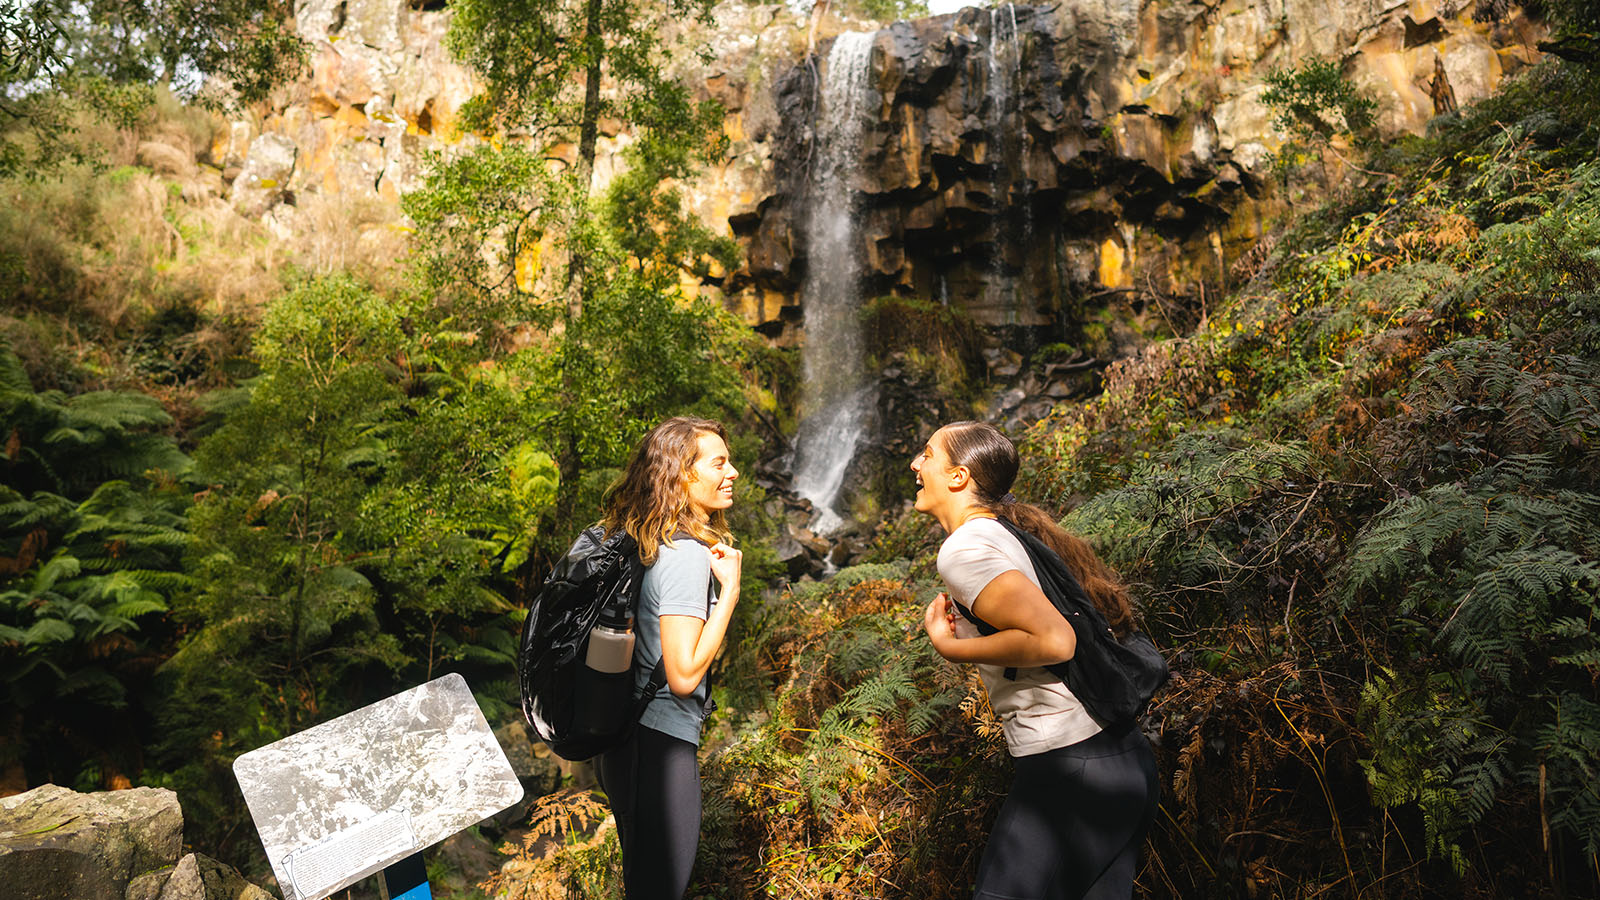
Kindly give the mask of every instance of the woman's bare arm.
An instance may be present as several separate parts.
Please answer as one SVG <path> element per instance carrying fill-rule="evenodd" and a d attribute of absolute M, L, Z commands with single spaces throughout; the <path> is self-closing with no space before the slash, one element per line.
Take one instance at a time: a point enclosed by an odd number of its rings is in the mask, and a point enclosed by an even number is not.
<path fill-rule="evenodd" d="M 941 593 L 925 612 L 924 625 L 938 653 L 953 662 L 986 664 L 1021 668 L 1056 664 L 1071 658 L 1076 650 L 1076 635 L 1065 619 L 1038 587 L 1019 570 L 1010 570 L 994 578 L 972 603 L 973 613 L 997 629 L 995 634 L 969 638 L 956 638 L 947 610 L 949 601 Z"/>
<path fill-rule="evenodd" d="M 706 619 L 685 615 L 664 615 L 660 617 L 662 654 L 668 686 L 676 696 L 689 697 L 704 678 L 724 640 L 730 620 L 739 598 L 739 578 L 742 561 L 741 552 L 719 542 L 710 549 L 712 573 L 721 586 L 718 601 Z"/>

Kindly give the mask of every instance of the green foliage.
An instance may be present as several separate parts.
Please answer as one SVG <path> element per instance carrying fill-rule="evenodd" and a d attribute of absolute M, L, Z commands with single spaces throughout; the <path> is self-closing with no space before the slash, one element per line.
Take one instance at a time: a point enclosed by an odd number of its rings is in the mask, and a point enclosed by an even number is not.
<path fill-rule="evenodd" d="M 884 296 L 869 301 L 859 312 L 872 358 L 869 368 L 880 368 L 893 362 L 909 368 L 912 379 L 926 377 L 938 383 L 941 395 L 952 396 L 970 393 L 975 373 L 983 371 L 981 332 L 966 313 L 933 301 Z"/>
<path fill-rule="evenodd" d="M 1269 73 L 1266 78 L 1267 89 L 1260 99 L 1274 114 L 1273 124 L 1300 139 L 1314 143 L 1326 143 L 1336 134 L 1365 135 L 1372 126 L 1376 102 L 1361 95 L 1352 83 L 1345 78 L 1340 63 L 1332 60 L 1312 59 L 1295 66 Z"/>
<path fill-rule="evenodd" d="M 1267 583 L 1285 562 L 1285 554 L 1304 551 L 1310 525 L 1317 520 L 1304 514 L 1315 502 L 1316 464 L 1303 443 L 1275 444 L 1248 441 L 1241 432 L 1200 430 L 1181 434 L 1148 462 L 1135 467 L 1133 477 L 1125 487 L 1102 491 L 1072 512 L 1063 525 L 1102 548 L 1107 560 L 1123 572 L 1136 572 L 1148 585 L 1147 607 L 1163 610 L 1167 628 L 1180 628 L 1180 622 L 1196 628 L 1234 617 L 1254 597 L 1267 592 Z M 1290 493 L 1306 501 L 1298 507 L 1281 503 Z"/>
<path fill-rule="evenodd" d="M 910 567 L 905 560 L 843 569 L 827 582 L 797 586 L 791 594 L 763 602 L 743 624 L 724 681 L 769 688 L 732 704 L 731 738 L 706 761 L 706 809 L 700 884 L 726 886 L 734 895 L 792 891 L 838 885 L 869 896 L 958 896 L 969 860 L 940 851 L 981 828 L 983 816 L 971 816 L 972 804 L 991 805 L 996 771 L 984 759 L 996 749 L 997 728 L 977 736 L 965 721 L 975 685 L 936 655 L 918 633 L 923 604 L 915 599 L 924 589 L 907 580 Z"/>
<path fill-rule="evenodd" d="M 482 146 L 452 159 L 429 155 L 421 187 L 403 196 L 401 204 L 420 234 L 414 272 L 424 285 L 439 289 L 446 313 L 458 314 L 467 329 L 491 326 L 527 304 L 517 282 L 518 263 L 543 252 L 540 242 L 555 213 L 546 207 L 560 187 L 538 155 L 517 144 L 502 147 Z M 553 305 L 521 310 L 522 317 L 537 315 L 541 324 L 550 322 L 556 313 Z M 464 330 L 456 343 L 468 336 Z"/>
<path fill-rule="evenodd" d="M 607 116 L 666 133 L 686 134 L 688 122 L 675 118 L 688 104 L 683 87 L 663 75 L 662 66 L 668 55 L 662 37 L 666 23 L 691 20 L 710 22 L 710 3 L 705 0 L 669 0 L 663 3 L 642 3 L 637 0 L 589 0 L 555 3 L 544 0 L 469 0 L 452 4 L 453 16 L 445 47 L 484 78 L 485 91 L 462 108 L 463 119 L 474 129 L 532 127 L 547 135 Z M 614 91 L 601 91 L 600 78 L 612 83 Z"/>
<path fill-rule="evenodd" d="M 844 0 L 833 7 L 844 13 L 881 22 L 894 22 L 929 16 L 929 9 L 926 0 Z"/>
<path fill-rule="evenodd" d="M 267 261 L 274 253 L 281 262 L 284 249 L 268 247 L 252 224 L 181 185 L 184 175 L 158 175 L 134 163 L 137 147 L 152 140 L 184 156 L 210 147 L 212 117 L 157 90 L 120 122 L 73 114 L 62 148 L 48 149 L 30 139 L 24 144 L 52 157 L 49 168 L 28 169 L 0 181 L 8 201 L 0 209 L 0 288 L 11 301 L 0 314 L 0 329 L 39 388 L 78 392 L 101 386 L 158 388 L 184 423 L 187 402 L 195 391 L 233 378 L 257 305 L 282 290 L 287 267 Z M 81 165 L 70 162 L 75 156 L 92 160 Z"/>
<path fill-rule="evenodd" d="M 1569 354 L 1530 354 L 1510 343 L 1473 338 L 1453 343 L 1429 355 L 1413 380 L 1406 401 L 1406 410 L 1386 436 L 1389 450 L 1422 478 L 1433 472 L 1463 473 L 1500 465 L 1523 454 L 1542 454 L 1550 468 L 1572 472 L 1578 477 L 1573 484 L 1593 490 L 1598 483 L 1593 473 L 1600 469 L 1600 367 L 1591 359 Z"/>
<path fill-rule="evenodd" d="M 103 161 L 107 146 L 83 143 L 78 133 L 89 123 L 109 122 L 126 126 L 150 103 L 157 85 L 214 106 L 260 102 L 274 86 L 295 78 L 304 64 L 305 49 L 293 30 L 293 4 L 279 0 L 263 3 L 252 0 L 36 0 L 23 4 L 8 4 L 0 14 L 0 83 L 8 100 L 0 108 L 0 177 L 37 176 L 57 170 L 63 162 L 92 165 Z M 203 80 L 209 77 L 226 86 L 222 91 L 202 91 Z"/>
<path fill-rule="evenodd" d="M 93 0 L 87 3 L 42 0 L 31 5 L 30 16 L 38 24 L 27 47 L 34 50 L 31 78 L 83 76 L 102 78 L 114 84 L 149 84 L 159 81 L 190 97 L 200 92 L 202 78 L 214 77 L 230 87 L 233 102 L 249 103 L 261 100 L 272 87 L 296 76 L 304 62 L 304 47 L 293 31 L 293 5 L 285 2 L 253 2 L 249 0 L 156 0 L 150 3 L 127 0 Z"/>
<path fill-rule="evenodd" d="M 304 726 L 308 706 L 315 710 L 320 688 L 347 668 L 373 661 L 397 667 L 401 660 L 392 638 L 377 635 L 370 580 L 348 564 L 355 550 L 345 538 L 368 485 L 363 465 L 374 448 L 370 431 L 398 401 L 398 391 L 385 369 L 389 356 L 399 350 L 399 316 L 395 307 L 346 281 L 305 285 L 268 308 L 256 343 L 264 374 L 251 386 L 249 401 L 198 449 L 199 477 L 214 485 L 193 509 L 194 570 L 202 587 L 192 612 L 204 625 L 168 665 L 179 677 L 179 704 L 187 685 L 200 683 L 209 695 L 218 681 L 238 687 L 224 709 L 207 709 L 208 722 L 255 722 L 248 732 L 228 735 L 228 745 L 248 748 L 255 739 L 285 735 Z M 348 630 L 361 635 L 359 646 L 340 645 Z"/>
<path fill-rule="evenodd" d="M 507 668 L 511 641 L 493 615 L 507 606 L 486 579 L 496 551 L 514 541 L 509 482 L 497 478 L 499 454 L 511 448 L 514 434 L 485 433 L 477 416 L 498 414 L 500 397 L 461 389 L 462 402 L 445 403 L 445 389 L 410 399 L 401 360 L 420 343 L 402 327 L 409 308 L 345 278 L 305 283 L 267 309 L 257 336 L 255 357 L 262 371 L 243 397 L 231 398 L 224 421 L 196 451 L 197 473 L 210 486 L 190 514 L 194 539 L 188 562 L 199 588 L 180 610 L 190 629 L 182 648 L 165 664 L 162 754 L 169 782 L 208 805 L 209 836 L 218 841 L 242 815 L 226 789 L 226 764 L 235 755 L 392 692 L 392 684 L 423 681 L 445 664 Z M 463 419 L 474 417 L 475 436 Z"/>
<path fill-rule="evenodd" d="M 1437 652 L 1451 664 L 1444 672 L 1396 674 L 1367 683 L 1362 698 L 1374 729 L 1376 757 L 1366 764 L 1379 800 L 1393 806 L 1416 801 L 1426 817 L 1428 844 L 1462 869 L 1466 862 L 1459 844 L 1465 829 L 1478 824 L 1513 785 L 1541 782 L 1546 790 L 1577 798 L 1592 794 L 1593 757 L 1552 777 L 1541 769 L 1552 730 L 1581 745 L 1596 738 L 1549 716 L 1563 705 L 1582 704 L 1600 664 L 1600 640 L 1591 627 L 1600 610 L 1600 495 L 1556 487 L 1558 468 L 1548 456 L 1507 458 L 1463 483 L 1449 482 L 1389 504 L 1352 545 L 1339 591 L 1347 609 L 1390 620 L 1389 631 L 1410 655 Z M 1591 855 L 1600 847 L 1595 820 L 1570 820 L 1571 832 Z M 1561 775 L 1583 779 L 1566 784 Z"/>
<path fill-rule="evenodd" d="M 1536 6 L 1544 12 L 1547 19 L 1555 26 L 1550 40 L 1541 43 L 1541 49 L 1570 61 L 1587 67 L 1592 71 L 1600 70 L 1600 9 L 1585 0 L 1542 0 Z"/>
<path fill-rule="evenodd" d="M 36 3 L 27 5 L 8 5 L 0 10 L 0 77 L 5 83 L 26 82 L 38 77 L 42 71 L 62 64 L 59 46 L 64 37 L 61 26 L 51 14 L 53 10 L 48 4 Z"/>
<path fill-rule="evenodd" d="M 138 692 L 147 679 L 150 657 L 165 650 L 164 613 L 191 582 L 180 566 L 187 539 L 183 516 L 189 500 L 173 479 L 189 465 L 171 438 L 155 430 L 171 422 L 156 401 L 144 395 L 104 392 L 67 397 L 58 392 L 34 393 L 14 354 L 0 344 L 0 418 L 9 430 L 4 457 L 8 484 L 0 487 L 0 673 L 9 714 L 3 722 L 6 749 L 0 763 L 19 764 L 34 778 L 75 784 L 91 760 L 106 778 L 136 768 L 137 742 L 104 739 L 108 725 L 136 734 L 146 716 Z M 107 786 L 96 778 L 88 788 Z"/>
<path fill-rule="evenodd" d="M 444 367 L 501 355 L 508 344 L 538 333 L 536 341 L 497 360 L 522 399 L 528 451 L 546 454 L 557 462 L 553 505 L 544 509 L 535 568 L 564 548 L 574 521 L 598 509 L 600 494 L 639 436 L 661 418 L 686 411 L 733 420 L 746 408 L 746 383 L 739 371 L 759 355 L 752 336 L 715 303 L 683 297 L 679 282 L 715 260 L 729 266 L 731 247 L 683 212 L 678 194 L 660 187 L 667 174 L 645 153 L 628 156 L 632 167 L 587 205 L 590 213 L 562 224 L 573 202 L 570 183 L 550 176 L 543 161 L 523 148 L 483 148 L 451 161 L 436 160 L 423 188 L 405 198 L 425 250 L 415 271 L 424 293 L 442 299 L 428 314 L 450 330 L 428 348 L 429 358 Z M 574 307 L 557 287 L 564 275 L 540 269 L 544 259 L 560 259 L 559 246 L 584 259 L 583 301 Z"/>
<path fill-rule="evenodd" d="M 1174 688 L 1158 707 L 1180 829 L 1157 828 L 1154 851 L 1171 867 L 1244 871 L 1281 885 L 1345 881 L 1351 897 L 1382 881 L 1385 895 L 1427 894 L 1429 879 L 1458 877 L 1460 890 L 1507 894 L 1533 884 L 1582 893 L 1596 859 L 1596 624 L 1600 590 L 1600 485 L 1594 447 L 1600 427 L 1595 311 L 1600 285 L 1600 199 L 1594 155 L 1596 111 L 1591 76 L 1562 65 L 1538 68 L 1494 98 L 1439 122 L 1428 137 L 1380 151 L 1392 176 L 1294 222 L 1255 281 L 1214 314 L 1208 328 L 1107 370 L 1105 394 L 1080 407 L 1065 407 L 1029 434 L 1028 493 L 1077 505 L 1066 524 L 1091 539 L 1137 588 L 1149 629 L 1181 650 Z M 1286 79 L 1278 99 L 1285 114 L 1338 126 L 1335 69 L 1324 64 L 1315 78 Z M 1321 858 L 1227 840 L 1252 828 L 1338 850 Z M 1252 784 L 1316 784 L 1316 791 L 1262 799 Z M 1213 836 L 1194 814 L 1205 808 L 1232 810 Z M 1408 847 L 1397 863 L 1392 837 Z"/>

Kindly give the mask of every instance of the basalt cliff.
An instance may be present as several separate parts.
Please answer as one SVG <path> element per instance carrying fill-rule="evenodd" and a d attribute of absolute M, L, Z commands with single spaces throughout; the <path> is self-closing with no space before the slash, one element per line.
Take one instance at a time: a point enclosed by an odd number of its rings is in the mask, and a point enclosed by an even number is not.
<path fill-rule="evenodd" d="M 863 297 L 892 294 L 938 300 L 964 310 L 980 325 L 1055 328 L 1093 302 L 1121 293 L 1192 297 L 1217 286 L 1301 188 L 1272 177 L 1273 156 L 1284 140 L 1261 101 L 1266 73 L 1313 57 L 1338 60 L 1350 80 L 1378 103 L 1377 126 L 1384 137 L 1421 132 L 1434 115 L 1492 92 L 1501 80 L 1536 60 L 1543 27 L 1513 7 L 1420 0 L 1070 0 L 1048 5 L 1004 4 L 880 27 L 823 16 L 819 28 L 787 7 L 729 1 L 717 8 L 715 25 L 685 37 L 709 41 L 713 58 L 680 67 L 680 76 L 725 105 L 729 157 L 686 188 L 694 208 L 711 227 L 740 241 L 745 263 L 687 287 L 715 295 L 776 340 L 803 337 L 805 273 L 818 265 L 806 232 L 823 129 L 820 99 L 839 32 L 870 32 L 860 143 L 848 176 Z M 308 201 L 389 207 L 417 180 L 425 150 L 458 148 L 480 139 L 457 128 L 456 111 L 474 90 L 473 78 L 442 49 L 448 10 L 405 0 L 307 0 L 297 11 L 298 31 L 312 46 L 310 75 L 266 110 L 221 129 L 208 157 L 234 207 L 284 237 L 319 227 L 320 217 L 304 214 Z M 606 179 L 629 135 L 612 126 L 603 137 L 599 179 Z M 371 213 L 356 224 L 363 230 L 393 229 L 392 217 Z M 574 148 L 557 146 L 552 158 L 570 157 Z"/>

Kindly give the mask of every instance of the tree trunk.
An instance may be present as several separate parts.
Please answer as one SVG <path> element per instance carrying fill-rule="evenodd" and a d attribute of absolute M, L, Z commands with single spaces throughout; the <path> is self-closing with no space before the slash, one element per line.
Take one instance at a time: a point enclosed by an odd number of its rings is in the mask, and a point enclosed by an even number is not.
<path fill-rule="evenodd" d="M 586 203 L 591 189 L 596 153 L 604 45 L 601 20 L 603 0 L 587 0 L 584 39 L 587 58 L 585 77 L 585 93 L 581 119 L 576 175 L 579 203 Z M 581 313 L 587 293 L 585 252 L 580 248 L 571 248 L 569 252 L 569 265 L 567 277 L 568 320 L 575 320 Z"/>
<path fill-rule="evenodd" d="M 604 42 L 602 23 L 603 0 L 586 0 L 584 44 L 586 54 L 585 91 L 580 127 L 577 167 L 575 173 L 579 204 L 587 205 L 592 183 L 597 144 Z M 556 507 L 556 521 L 570 522 L 574 509 L 581 468 L 576 429 L 568 427 L 557 451 L 559 479 Z M 591 289 L 587 277 L 587 256 L 583 246 L 569 239 L 568 247 L 566 340 L 570 341 Z M 563 365 L 562 390 L 569 409 L 576 405 L 579 386 L 573 382 L 571 368 Z M 584 211 L 579 210 L 580 217 L 586 217 Z"/>

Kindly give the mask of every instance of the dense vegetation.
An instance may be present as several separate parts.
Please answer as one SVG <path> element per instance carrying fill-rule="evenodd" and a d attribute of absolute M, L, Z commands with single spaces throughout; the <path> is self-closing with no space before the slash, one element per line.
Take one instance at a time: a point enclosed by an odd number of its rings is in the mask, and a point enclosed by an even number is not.
<path fill-rule="evenodd" d="M 790 359 L 678 285 L 732 252 L 683 212 L 670 183 L 719 150 L 717 115 L 662 75 L 659 16 L 700 16 L 704 2 L 606 4 L 606 19 L 562 18 L 547 4 L 461 2 L 451 45 L 487 79 L 469 120 L 486 133 L 527 120 L 580 143 L 580 165 L 554 170 L 528 144 L 494 140 L 430 162 L 422 187 L 405 198 L 415 254 L 275 245 L 196 181 L 142 164 L 135 148 L 154 137 L 193 150 L 210 140 L 210 120 L 159 85 L 221 44 L 139 45 L 121 68 L 85 51 L 86 69 L 58 69 L 59 53 L 7 60 L 6 83 L 43 85 L 0 121 L 0 451 L 1 787 L 159 785 L 179 790 L 196 847 L 260 870 L 227 764 L 239 753 L 446 671 L 465 672 L 493 722 L 513 721 L 512 639 L 531 584 L 592 510 L 631 442 L 659 417 L 687 411 L 735 422 L 735 457 L 754 462 L 793 380 Z M 1600 445 L 1600 86 L 1584 55 L 1590 8 L 1574 1 L 1557 40 L 1573 62 L 1542 65 L 1487 102 L 1438 120 L 1428 136 L 1369 151 L 1363 176 L 1268 239 L 1238 266 L 1233 294 L 1192 330 L 1111 367 L 1095 400 L 1065 405 L 1021 436 L 1031 464 L 1019 493 L 1059 511 L 1137 585 L 1145 624 L 1172 658 L 1176 677 L 1145 721 L 1162 763 L 1165 796 L 1139 884 L 1156 897 L 1592 896 L 1600 885 Z M 721 712 L 704 742 L 706 821 L 697 889 L 702 896 L 963 897 L 1008 774 L 1003 742 L 975 678 L 938 660 L 918 631 L 938 535 L 927 520 L 889 517 L 877 529 L 869 564 L 773 593 L 772 521 L 758 489 L 744 488 L 737 511 L 750 584 L 716 682 Z M 616 842 L 593 795 L 572 789 L 548 797 L 488 890 L 519 897 L 616 894 Z M 949 392 L 967 392 L 976 351 L 914 302 L 877 303 L 868 322 L 877 353 L 911 355 Z M 1333 71 L 1311 67 L 1274 83 L 1316 147 L 1365 108 Z M 216 3 L 210 33 L 261 39 L 263 77 L 281 77 L 297 58 L 253 7 Z M 593 128 L 616 115 L 638 134 L 626 174 L 593 191 Z"/>
<path fill-rule="evenodd" d="M 258 852 L 228 766 L 237 754 L 447 671 L 466 672 L 490 718 L 506 722 L 516 704 L 511 653 L 527 590 L 586 519 L 635 438 L 662 416 L 689 412 L 739 422 L 744 410 L 773 407 L 769 386 L 785 381 L 786 363 L 717 306 L 682 295 L 679 268 L 725 257 L 729 249 L 684 215 L 665 182 L 710 148 L 716 110 L 693 111 L 679 88 L 651 73 L 648 56 L 634 62 L 636 104 L 625 111 L 598 104 L 583 113 L 670 117 L 678 131 L 641 125 L 629 173 L 590 197 L 586 172 L 554 172 L 525 145 L 495 142 L 431 163 L 422 186 L 405 198 L 418 252 L 398 266 L 370 250 L 335 268 L 317 245 L 275 246 L 199 177 L 140 163 L 157 138 L 191 160 L 210 142 L 211 122 L 158 87 L 112 119 L 70 106 L 71 124 L 16 117 L 3 137 L 17 148 L 64 140 L 78 150 L 4 181 L 0 388 L 6 475 L 0 498 L 0 667 L 7 693 L 1 766 L 12 791 L 49 780 L 88 789 L 139 783 L 176 787 L 185 805 L 191 842 L 242 863 Z M 758 488 L 741 524 L 748 534 L 766 530 Z M 759 442 L 745 426 L 734 443 L 741 459 L 755 459 Z M 81 86 L 66 74 L 42 89 L 65 96 Z M 758 580 L 771 568 L 756 548 L 746 569 Z"/>
<path fill-rule="evenodd" d="M 1197 330 L 1112 367 L 1096 400 L 1062 407 L 1024 435 L 1031 464 L 1023 494 L 1054 505 L 1138 586 L 1146 626 L 1173 655 L 1176 676 L 1144 724 L 1161 758 L 1165 797 L 1139 882 L 1150 897 L 1591 896 L 1600 880 L 1600 647 L 1594 628 L 1600 606 L 1600 160 L 1593 74 L 1557 65 L 1536 70 L 1500 95 L 1366 161 L 1380 174 L 1294 223 L 1269 252 L 1242 262 L 1236 293 Z M 727 711 L 707 753 L 707 828 L 698 883 L 704 896 L 965 897 L 977 849 L 1005 788 L 1004 748 L 977 684 L 935 660 L 918 630 L 922 599 L 936 589 L 929 524 L 910 517 L 879 529 L 875 563 L 749 606 L 723 680 Z M 548 797 L 516 862 L 489 887 L 536 898 L 571 882 L 599 894 L 615 889 L 614 845 L 583 794 Z M 567 833 L 566 849 L 550 852 L 549 833 Z"/>

